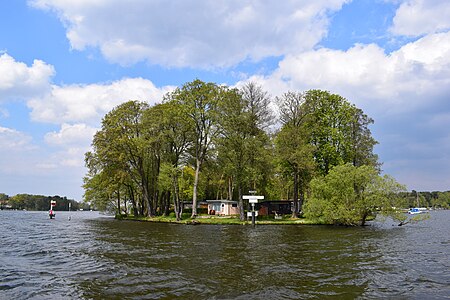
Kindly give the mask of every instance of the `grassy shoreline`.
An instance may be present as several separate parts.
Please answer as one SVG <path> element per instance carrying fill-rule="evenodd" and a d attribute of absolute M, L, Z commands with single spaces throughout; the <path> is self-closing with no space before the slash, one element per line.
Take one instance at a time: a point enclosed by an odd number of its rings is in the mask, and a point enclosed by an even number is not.
<path fill-rule="evenodd" d="M 237 217 L 223 217 L 215 216 L 201 215 L 194 219 L 189 217 L 184 218 L 178 222 L 175 217 L 169 216 L 145 217 L 123 216 L 116 216 L 116 219 L 122 220 L 137 221 L 145 222 L 164 223 L 178 224 L 191 225 L 252 225 L 251 220 L 247 221 L 242 221 Z M 295 218 L 285 217 L 281 219 L 267 218 L 256 220 L 256 225 L 324 225 L 325 223 L 317 220 L 313 220 L 304 218 Z"/>

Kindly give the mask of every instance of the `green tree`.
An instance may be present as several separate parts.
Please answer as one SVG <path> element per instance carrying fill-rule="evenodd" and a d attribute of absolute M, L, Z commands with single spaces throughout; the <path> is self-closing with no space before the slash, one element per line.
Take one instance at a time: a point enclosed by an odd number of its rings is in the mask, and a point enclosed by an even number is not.
<path fill-rule="evenodd" d="M 200 171 L 210 149 L 212 141 L 217 133 L 216 118 L 217 105 L 224 96 L 223 88 L 213 83 L 206 83 L 197 79 L 191 82 L 184 84 L 182 88 L 178 88 L 167 97 L 167 98 L 176 102 L 182 107 L 186 120 L 188 120 L 192 129 L 192 148 L 191 150 L 192 156 L 195 160 L 195 175 L 193 187 L 193 203 L 192 216 L 194 219 L 197 215 L 198 182 L 199 184 Z"/>
<path fill-rule="evenodd" d="M 85 188 L 89 193 L 85 194 L 85 199 L 92 201 L 99 200 L 105 203 L 100 204 L 103 208 L 114 193 L 118 202 L 117 209 L 120 214 L 120 193 L 122 185 L 126 185 L 128 189 L 138 185 L 140 189 L 140 194 L 142 198 L 142 206 L 145 212 L 149 217 L 155 213 L 154 201 L 151 201 L 150 180 L 155 177 L 153 165 L 154 165 L 152 144 L 148 139 L 150 134 L 145 134 L 142 124 L 143 111 L 149 107 L 146 103 L 135 101 L 128 101 L 116 107 L 103 118 L 101 130 L 96 133 L 93 140 L 93 152 L 86 153 L 86 165 L 89 171 L 85 181 Z"/>
<path fill-rule="evenodd" d="M 260 87 L 253 83 L 248 83 L 241 88 L 241 90 L 229 89 L 225 91 L 225 95 L 218 106 L 218 114 L 219 134 L 216 140 L 216 145 L 218 156 L 218 160 L 224 173 L 228 175 L 228 181 L 229 185 L 228 194 L 230 200 L 232 200 L 233 193 L 232 184 L 236 187 L 241 221 L 245 219 L 244 209 L 243 194 L 244 187 L 249 187 L 253 181 L 255 187 L 256 181 L 261 180 L 254 175 L 262 173 L 261 163 L 257 160 L 264 156 L 266 135 L 263 129 L 267 126 L 271 115 L 268 105 L 270 101 L 267 94 Z M 223 174 L 221 177 L 223 181 Z"/>
<path fill-rule="evenodd" d="M 154 134 L 159 136 L 162 152 L 162 158 L 164 167 L 163 176 L 170 179 L 171 183 L 171 187 L 168 191 L 172 193 L 175 214 L 178 221 L 181 219 L 180 199 L 178 178 L 182 167 L 187 163 L 186 159 L 187 157 L 186 153 L 192 142 L 191 137 L 192 128 L 190 123 L 185 117 L 182 106 L 177 102 L 172 100 L 170 94 L 166 95 L 165 103 L 156 105 L 147 110 L 145 114 L 145 119 L 144 126 L 147 124 L 159 124 L 158 129 Z M 167 179 L 165 185 L 167 189 Z"/>
<path fill-rule="evenodd" d="M 328 174 L 331 167 L 343 164 L 350 163 L 356 166 L 371 165 L 378 167 L 377 157 L 373 152 L 373 147 L 377 142 L 374 140 L 368 127 L 374 121 L 357 108 L 341 96 L 324 91 L 318 90 L 310 90 L 305 93 L 305 110 L 308 116 L 307 120 L 310 133 L 310 141 L 313 145 L 315 149 L 314 157 L 316 162 L 318 171 L 324 175 Z"/>
<path fill-rule="evenodd" d="M 380 213 L 392 216 L 398 220 L 400 216 L 394 208 L 399 200 L 399 196 L 400 192 L 405 190 L 405 187 L 396 182 L 393 178 L 386 175 L 382 177 L 378 175 L 378 171 L 375 167 L 367 165 L 356 167 L 349 163 L 332 168 L 327 176 L 315 178 L 311 181 L 311 197 L 305 206 L 305 215 L 310 218 L 319 219 L 328 224 L 349 225 L 365 225 L 368 216 Z"/>
<path fill-rule="evenodd" d="M 308 113 L 305 109 L 305 98 L 303 93 L 287 92 L 277 99 L 280 112 L 280 119 L 283 124 L 275 139 L 276 151 L 278 164 L 282 173 L 292 178 L 293 182 L 293 202 L 292 217 L 297 218 L 299 213 L 302 209 L 304 194 L 308 184 L 312 177 L 314 168 L 313 152 L 314 148 L 309 142 L 309 130 L 306 124 Z"/>

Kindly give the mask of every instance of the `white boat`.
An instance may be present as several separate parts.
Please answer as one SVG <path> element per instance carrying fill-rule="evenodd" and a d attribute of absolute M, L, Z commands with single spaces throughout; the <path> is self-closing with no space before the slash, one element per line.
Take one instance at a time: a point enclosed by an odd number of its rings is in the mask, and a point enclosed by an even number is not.
<path fill-rule="evenodd" d="M 421 207 L 420 206 L 419 195 L 417 191 L 416 192 L 416 203 L 417 207 L 411 208 L 408 210 L 408 214 L 414 215 L 415 214 L 419 214 L 427 212 L 427 208 Z"/>
<path fill-rule="evenodd" d="M 418 208 L 410 208 L 412 209 L 408 210 L 408 214 L 412 214 L 410 215 L 416 214 L 420 214 L 424 212 Z"/>

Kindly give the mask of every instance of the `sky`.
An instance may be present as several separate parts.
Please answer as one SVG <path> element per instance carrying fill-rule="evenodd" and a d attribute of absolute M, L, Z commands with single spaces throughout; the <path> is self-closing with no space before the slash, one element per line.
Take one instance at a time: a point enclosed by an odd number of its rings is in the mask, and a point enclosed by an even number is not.
<path fill-rule="evenodd" d="M 21 193 L 64 196 L 81 202 L 83 195 L 84 153 L 90 150 L 93 135 L 100 128 L 102 117 L 114 107 L 128 100 L 146 101 L 151 104 L 160 102 L 164 94 L 185 83 L 197 79 L 236 87 L 250 81 L 258 83 L 274 98 L 288 91 L 325 90 L 341 95 L 361 109 L 376 122 L 370 128 L 374 137 L 379 143 L 375 149 L 382 164 L 383 173 L 391 175 L 410 190 L 429 191 L 450 191 L 450 20 L 450 2 L 446 0 L 285 0 L 128 0 L 0 0 L 0 192 L 11 196 Z"/>

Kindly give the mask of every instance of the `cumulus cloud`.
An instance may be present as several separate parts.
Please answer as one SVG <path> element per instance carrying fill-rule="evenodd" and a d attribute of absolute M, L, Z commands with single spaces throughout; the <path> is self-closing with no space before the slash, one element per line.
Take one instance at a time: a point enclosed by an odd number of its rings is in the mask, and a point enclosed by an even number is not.
<path fill-rule="evenodd" d="M 253 77 L 249 79 L 262 82 L 264 86 L 269 87 L 272 93 L 276 95 L 288 90 L 303 90 L 316 88 L 325 89 L 344 95 L 357 104 L 385 111 L 403 112 L 430 104 L 431 99 L 442 101 L 444 96 L 450 94 L 450 32 L 430 35 L 408 44 L 393 53 L 386 54 L 383 49 L 374 44 L 364 45 L 356 45 L 346 51 L 327 49 L 322 49 L 310 51 L 296 55 L 290 55 L 280 62 L 277 70 L 269 76 L 263 77 Z"/>
<path fill-rule="evenodd" d="M 40 60 L 34 60 L 33 64 L 29 66 L 22 62 L 18 62 L 12 57 L 6 53 L 0 54 L 0 102 L 4 102 L 14 100 L 21 100 L 31 96 L 45 94 L 50 88 L 50 81 L 55 72 L 53 67 Z"/>
<path fill-rule="evenodd" d="M 248 80 L 259 82 L 274 96 L 278 95 L 289 90 L 300 91 L 311 89 L 327 90 L 342 95 L 355 104 L 371 117 L 375 119 L 375 124 L 372 128 L 375 137 L 380 143 L 375 149 L 380 155 L 384 171 L 395 176 L 400 182 L 409 183 L 411 188 L 444 190 L 450 181 L 443 182 L 443 178 L 449 178 L 450 174 L 448 170 L 442 167 L 450 162 L 450 132 L 449 102 L 450 88 L 450 32 L 427 35 L 402 47 L 396 51 L 388 53 L 376 44 L 363 45 L 359 44 L 345 51 L 323 48 L 285 57 L 272 74 L 265 76 L 252 76 Z"/>
<path fill-rule="evenodd" d="M 67 37 L 74 49 L 82 50 L 89 46 L 98 47 L 106 58 L 113 62 L 125 65 L 145 60 L 152 64 L 180 67 L 201 67 L 206 68 L 231 66 L 248 59 L 257 61 L 265 57 L 278 56 L 310 49 L 314 46 L 326 35 L 330 12 L 339 10 L 347 0 L 281 1 L 222 0 L 216 1 L 198 0 L 173 1 L 169 2 L 138 0 L 131 2 L 115 0 L 110 1 L 35 0 L 30 2 L 33 7 L 55 11 L 67 28 Z"/>
<path fill-rule="evenodd" d="M 84 154 L 89 150 L 92 139 L 97 129 L 81 123 L 79 124 L 62 124 L 61 129 L 57 132 L 50 132 L 46 134 L 44 139 L 48 145 L 59 147 L 59 150 L 53 154 L 52 160 L 55 165 L 66 167 L 84 167 Z"/>
<path fill-rule="evenodd" d="M 4 152 L 8 151 L 20 151 L 24 149 L 30 150 L 34 148 L 31 144 L 31 137 L 24 133 L 13 129 L 0 126 L 0 151 Z"/>
<path fill-rule="evenodd" d="M 391 32 L 398 35 L 413 36 L 420 36 L 424 34 L 429 34 L 450 29 L 450 6 L 448 0 L 409 0 L 402 3 L 397 11 L 393 21 L 393 25 L 391 29 Z"/>
<path fill-rule="evenodd" d="M 92 140 L 92 138 L 95 133 L 97 129 L 92 127 L 90 127 L 85 124 L 76 124 L 72 125 L 68 124 L 62 124 L 61 128 L 59 132 L 50 132 L 45 135 L 45 140 L 48 144 L 53 145 L 88 145 Z"/>
<path fill-rule="evenodd" d="M 165 93 L 173 89 L 170 85 L 159 89 L 150 81 L 142 78 L 127 78 L 110 83 L 85 85 L 77 84 L 62 86 L 52 86 L 51 92 L 42 97 L 37 97 L 28 101 L 28 106 L 32 109 L 31 116 L 33 120 L 43 122 L 58 124 L 68 123 L 87 122 L 91 124 L 97 124 L 102 117 L 114 107 L 126 101 L 131 100 L 147 101 L 151 104 L 161 101 Z"/>

